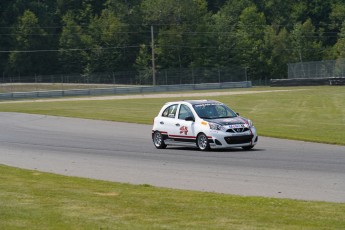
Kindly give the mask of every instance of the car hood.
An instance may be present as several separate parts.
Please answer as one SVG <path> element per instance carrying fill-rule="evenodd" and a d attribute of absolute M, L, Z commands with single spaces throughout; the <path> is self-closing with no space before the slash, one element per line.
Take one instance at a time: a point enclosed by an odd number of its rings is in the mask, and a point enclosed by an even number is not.
<path fill-rule="evenodd" d="M 238 116 L 238 117 L 231 118 L 227 118 L 211 119 L 203 119 L 209 122 L 211 122 L 219 124 L 224 126 L 228 125 L 241 124 L 248 124 L 248 123 L 247 119 L 246 119 L 242 117 Z"/>

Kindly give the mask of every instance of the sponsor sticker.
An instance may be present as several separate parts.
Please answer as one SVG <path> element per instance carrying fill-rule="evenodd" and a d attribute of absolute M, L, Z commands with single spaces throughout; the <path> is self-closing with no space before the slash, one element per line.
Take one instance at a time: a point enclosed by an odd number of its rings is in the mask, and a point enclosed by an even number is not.
<path fill-rule="evenodd" d="M 244 128 L 248 128 L 248 124 L 235 124 L 233 125 L 229 125 L 229 128 L 233 129 Z"/>
<path fill-rule="evenodd" d="M 188 133 L 188 128 L 189 127 L 184 126 L 180 127 L 180 134 L 182 134 L 187 135 Z"/>
<path fill-rule="evenodd" d="M 212 106 L 219 105 L 223 105 L 220 103 L 206 103 L 202 104 L 197 104 L 193 106 L 197 108 L 200 107 Z"/>

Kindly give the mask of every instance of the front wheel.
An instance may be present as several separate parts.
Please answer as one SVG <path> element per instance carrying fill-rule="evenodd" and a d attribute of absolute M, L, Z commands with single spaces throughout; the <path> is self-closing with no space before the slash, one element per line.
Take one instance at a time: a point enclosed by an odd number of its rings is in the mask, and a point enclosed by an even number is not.
<path fill-rule="evenodd" d="M 241 148 L 244 150 L 250 150 L 255 146 L 253 145 L 249 145 L 251 146 L 245 146 Z"/>
<path fill-rule="evenodd" d="M 197 144 L 198 148 L 202 151 L 206 151 L 210 149 L 209 141 L 208 140 L 207 136 L 203 133 L 202 133 L 198 135 L 197 140 Z"/>
<path fill-rule="evenodd" d="M 155 131 L 152 138 L 153 140 L 153 142 L 156 148 L 159 149 L 165 149 L 167 146 L 164 141 L 163 138 L 162 134 L 158 131 Z"/>

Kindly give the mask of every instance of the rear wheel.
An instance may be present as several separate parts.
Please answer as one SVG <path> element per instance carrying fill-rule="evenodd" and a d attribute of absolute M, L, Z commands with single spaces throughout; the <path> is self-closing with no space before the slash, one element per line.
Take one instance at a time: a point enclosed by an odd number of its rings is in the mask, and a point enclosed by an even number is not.
<path fill-rule="evenodd" d="M 162 134 L 158 131 L 155 131 L 152 138 L 153 140 L 153 142 L 156 148 L 158 149 L 162 149 L 166 148 L 167 145 L 165 143 L 163 139 L 163 138 Z"/>
<path fill-rule="evenodd" d="M 209 141 L 208 140 L 207 136 L 203 133 L 202 133 L 198 135 L 197 140 L 197 144 L 198 148 L 202 151 L 206 151 L 210 149 Z"/>

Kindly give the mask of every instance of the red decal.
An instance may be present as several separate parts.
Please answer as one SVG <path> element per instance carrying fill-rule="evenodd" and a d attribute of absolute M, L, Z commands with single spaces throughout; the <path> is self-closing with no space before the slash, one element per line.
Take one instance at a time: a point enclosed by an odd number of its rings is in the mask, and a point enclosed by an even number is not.
<path fill-rule="evenodd" d="M 180 134 L 183 134 L 183 132 L 186 136 L 188 132 L 188 127 L 184 126 L 183 125 L 180 129 Z"/>

